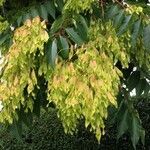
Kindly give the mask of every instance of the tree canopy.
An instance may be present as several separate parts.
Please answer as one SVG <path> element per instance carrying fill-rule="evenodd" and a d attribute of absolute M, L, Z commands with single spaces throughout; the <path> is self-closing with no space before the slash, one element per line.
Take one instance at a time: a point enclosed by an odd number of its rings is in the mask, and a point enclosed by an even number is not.
<path fill-rule="evenodd" d="M 85 119 L 85 126 L 95 133 L 98 141 L 104 133 L 105 124 L 104 121 L 108 115 L 108 108 L 111 107 L 116 110 L 112 118 L 118 122 L 118 138 L 123 135 L 126 131 L 129 131 L 134 148 L 141 137 L 143 145 L 144 141 L 145 132 L 142 126 L 138 113 L 133 105 L 141 99 L 149 99 L 150 93 L 150 17 L 143 12 L 143 8 L 132 5 L 125 6 L 119 1 L 112 2 L 100 0 L 46 0 L 42 1 L 38 0 L 27 1 L 17 0 L 0 0 L 0 48 L 2 55 L 2 60 L 0 78 L 0 98 L 3 108 L 0 113 L 0 123 L 16 125 L 19 131 L 23 123 L 29 125 L 32 120 L 33 114 L 40 115 L 40 109 L 50 107 L 52 103 L 58 111 L 58 116 L 62 121 L 65 132 L 73 133 L 76 129 L 76 126 L 80 119 Z M 130 94 L 135 89 L 135 96 Z"/>

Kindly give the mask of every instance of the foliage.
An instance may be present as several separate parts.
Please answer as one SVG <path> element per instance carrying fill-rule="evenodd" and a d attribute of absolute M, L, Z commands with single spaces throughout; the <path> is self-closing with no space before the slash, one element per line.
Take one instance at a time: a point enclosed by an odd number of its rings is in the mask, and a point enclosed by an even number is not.
<path fill-rule="evenodd" d="M 15 109 L 20 109 L 22 103 L 25 109 L 25 112 L 28 112 L 28 109 L 33 110 L 32 105 L 33 102 L 32 97 L 34 97 L 34 87 L 37 83 L 35 68 L 35 64 L 37 60 L 37 59 L 35 61 L 35 57 L 37 58 L 41 55 L 43 55 L 43 45 L 48 39 L 48 35 L 46 31 L 44 30 L 45 26 L 45 22 L 40 22 L 40 18 L 36 18 L 31 21 L 27 20 L 24 25 L 16 30 L 15 31 L 13 39 L 13 43 L 10 48 L 6 56 L 5 54 L 4 67 L 2 73 L 3 75 L 1 79 L 1 87 L 0 91 L 1 95 L 1 100 L 5 102 L 4 104 L 3 102 L 4 108 L 4 109 L 1 113 L 0 122 L 8 121 L 10 123 L 14 122 L 12 121 L 13 117 L 15 118 L 19 117 L 15 114 Z M 26 89 L 27 94 L 25 95 L 24 91 L 25 87 Z M 11 111 L 8 110 L 13 110 Z"/>
<path fill-rule="evenodd" d="M 16 149 L 16 150 L 20 149 L 27 150 L 31 149 L 35 149 L 39 150 L 47 148 L 50 149 L 61 149 L 72 149 L 74 137 L 72 135 L 72 137 L 65 134 L 64 133 L 63 128 L 59 119 L 57 119 L 57 115 L 55 110 L 53 109 L 51 109 L 47 112 L 49 113 L 42 113 L 42 115 L 39 120 L 36 118 L 34 118 L 33 126 L 29 129 L 28 129 L 24 127 L 24 129 L 22 133 L 22 140 L 20 141 L 16 140 L 5 128 L 3 128 L 4 130 L 0 132 L 0 138 L 2 138 L 0 147 L 2 150 L 5 149 Z"/>
<path fill-rule="evenodd" d="M 54 73 L 53 77 L 49 84 L 50 94 L 50 98 L 48 99 L 53 99 L 53 101 L 56 105 L 59 110 L 59 115 L 62 119 L 64 123 L 64 129 L 71 131 L 75 129 L 77 121 L 81 116 L 85 116 L 85 125 L 87 128 L 90 123 L 91 129 L 96 132 L 96 136 L 99 140 L 101 136 L 101 131 L 98 129 L 102 128 L 102 133 L 104 128 L 103 118 L 107 119 L 107 107 L 112 104 L 117 106 L 116 100 L 115 96 L 118 91 L 119 77 L 117 73 L 117 68 L 114 70 L 111 63 L 112 63 L 109 59 L 104 53 L 100 54 L 94 54 L 98 52 L 93 53 L 94 49 L 89 47 L 89 50 L 85 52 L 82 52 L 83 48 L 79 50 L 79 56 L 77 61 L 73 63 L 65 64 L 65 67 L 60 64 L 59 65 Z M 113 76 L 107 75 L 110 71 Z M 85 70 L 88 66 L 90 70 Z M 110 84 L 110 78 L 113 81 Z M 108 69 L 104 66 L 107 65 Z M 107 62 L 104 65 L 103 62 Z M 107 85 L 105 87 L 104 83 Z M 105 67 L 105 70 L 102 69 Z M 85 49 L 87 50 L 87 46 Z M 70 115 L 72 116 L 70 119 Z M 61 71 L 61 76 L 60 74 Z"/>
<path fill-rule="evenodd" d="M 3 6 L 2 17 L 5 19 L 0 24 L 2 24 L 0 38 L 0 42 L 3 58 L 0 87 L 0 99 L 3 105 L 3 109 L 0 113 L 0 123 L 10 123 L 17 126 L 19 132 L 23 121 L 28 125 L 33 113 L 39 115 L 41 106 L 45 109 L 49 104 L 53 103 L 58 110 L 58 116 L 62 121 L 64 128 L 66 132 L 73 133 L 76 129 L 76 125 L 81 118 L 85 118 L 85 126 L 90 128 L 95 133 L 98 140 L 100 140 L 102 134 L 104 134 L 104 121 L 107 117 L 107 109 L 110 105 L 116 107 L 115 119 L 119 117 L 120 122 L 118 136 L 119 137 L 129 130 L 134 148 L 141 137 L 144 144 L 144 133 L 139 116 L 133 104 L 140 99 L 149 97 L 150 86 L 149 82 L 150 76 L 150 21 L 148 16 L 144 14 L 141 7 L 131 6 L 123 8 L 116 4 L 104 4 L 99 1 L 93 0 L 83 1 L 65 0 L 53 0 L 40 2 L 36 1 L 23 3 L 17 0 L 15 2 L 7 1 Z M 136 88 L 136 97 L 131 96 L 130 92 Z M 13 26 L 16 30 L 10 30 L 8 26 Z M 132 71 L 135 66 L 136 70 Z"/>
<path fill-rule="evenodd" d="M 148 15 L 150 15 L 150 11 L 149 6 L 144 3 L 141 1 L 136 2 L 132 1 L 129 0 L 128 3 L 132 5 L 139 6 L 143 8 L 143 12 Z"/>
<path fill-rule="evenodd" d="M 2 16 L 0 16 L 0 31 L 2 32 L 6 30 L 8 26 L 8 22 L 6 20 L 5 22 Z"/>
<path fill-rule="evenodd" d="M 0 0 L 0 6 L 2 6 L 5 1 L 6 0 Z"/>
<path fill-rule="evenodd" d="M 82 120 L 77 127 L 78 128 L 78 132 L 77 133 L 73 135 L 65 134 L 61 123 L 60 119 L 57 118 L 57 114 L 55 109 L 49 109 L 48 112 L 43 112 L 43 110 L 40 118 L 34 117 L 34 121 L 32 127 L 28 128 L 30 129 L 24 127 L 24 129 L 22 133 L 22 141 L 20 141 L 16 140 L 14 136 L 3 127 L 0 131 L 0 149 L 3 150 L 8 149 L 6 150 L 13 149 L 19 150 L 21 149 L 28 150 L 35 149 L 39 150 L 43 149 L 62 150 L 60 149 L 69 150 L 73 149 L 75 150 L 79 150 L 83 149 L 86 150 L 90 149 L 99 150 L 99 149 L 103 150 L 107 149 L 108 150 L 114 150 L 118 149 L 123 150 L 128 149 L 133 150 L 132 145 L 128 137 L 127 139 L 127 135 L 125 135 L 117 141 L 116 138 L 116 128 L 113 126 L 108 126 L 109 121 L 104 123 L 106 123 L 106 134 L 102 137 L 100 145 L 97 142 L 96 138 L 95 138 L 93 133 L 89 132 L 89 130 L 84 128 L 84 121 Z M 150 104 L 148 101 L 143 101 L 139 103 L 138 102 L 138 107 L 140 114 L 141 116 L 142 114 L 142 119 L 144 127 L 147 127 L 146 141 L 146 145 L 142 147 L 142 144 L 138 144 L 137 149 L 140 150 L 148 149 L 150 142 L 149 144 L 150 135 L 149 122 L 150 118 L 148 118 L 148 117 L 150 110 L 149 106 Z M 113 116 L 108 116 L 111 117 Z"/>

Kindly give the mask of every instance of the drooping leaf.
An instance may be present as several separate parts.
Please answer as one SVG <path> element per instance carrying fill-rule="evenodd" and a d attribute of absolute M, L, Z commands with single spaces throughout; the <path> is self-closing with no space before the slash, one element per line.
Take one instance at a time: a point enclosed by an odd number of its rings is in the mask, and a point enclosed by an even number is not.
<path fill-rule="evenodd" d="M 108 12 L 107 13 L 107 17 L 111 19 L 112 18 L 116 15 L 118 14 L 119 10 L 118 6 L 116 5 L 114 5 L 110 7 Z"/>
<path fill-rule="evenodd" d="M 84 17 L 80 15 L 78 15 L 77 20 L 79 23 L 80 21 L 83 26 L 86 32 L 88 32 L 88 26 L 86 21 Z"/>
<path fill-rule="evenodd" d="M 137 40 L 137 39 L 139 36 L 139 34 L 141 26 L 141 19 L 138 20 L 134 23 L 133 30 L 131 34 L 131 41 L 132 47 L 135 47 Z"/>
<path fill-rule="evenodd" d="M 46 4 L 45 2 L 45 8 L 46 8 L 48 13 L 55 19 L 56 12 L 54 2 L 55 1 L 51 0 L 52 1 L 48 1 Z"/>
<path fill-rule="evenodd" d="M 63 0 L 56 0 L 56 2 L 58 6 L 58 9 L 61 13 L 64 5 L 64 4 Z"/>
<path fill-rule="evenodd" d="M 119 35 L 120 35 L 127 30 L 127 28 L 132 17 L 132 15 L 127 15 L 129 16 L 125 16 L 125 18 L 122 24 L 119 29 L 118 34 Z"/>
<path fill-rule="evenodd" d="M 82 24 L 79 24 L 78 22 L 77 27 L 77 31 L 80 37 L 85 41 L 87 41 L 88 40 L 87 33 L 85 29 Z"/>
<path fill-rule="evenodd" d="M 145 132 L 141 125 L 141 122 L 138 116 L 136 115 L 138 114 L 133 114 L 132 117 L 132 126 L 129 131 L 130 132 L 132 143 L 135 150 L 136 148 L 136 146 L 140 138 L 142 138 L 142 141 L 146 141 L 144 140 L 145 138 Z"/>
<path fill-rule="evenodd" d="M 83 44 L 84 41 L 83 41 L 76 31 L 72 28 L 67 28 L 66 31 L 72 40 L 79 45 Z"/>
<path fill-rule="evenodd" d="M 0 45 L 4 43 L 7 39 L 9 36 L 9 34 L 5 34 L 7 35 L 0 35 Z"/>
<path fill-rule="evenodd" d="M 120 26 L 124 17 L 124 10 L 120 10 L 119 14 L 114 17 L 114 26 L 117 28 Z"/>
<path fill-rule="evenodd" d="M 118 139 L 127 131 L 129 127 L 128 126 L 128 109 L 126 109 L 122 117 L 120 124 L 119 124 L 117 137 Z"/>
<path fill-rule="evenodd" d="M 69 56 L 69 45 L 66 38 L 65 38 L 61 36 L 59 36 L 60 50 L 59 54 L 60 54 L 63 59 L 67 59 Z"/>
<path fill-rule="evenodd" d="M 20 26 L 22 22 L 22 18 L 23 20 L 22 16 L 21 16 L 17 18 L 17 25 Z"/>
<path fill-rule="evenodd" d="M 132 102 L 128 102 L 128 101 L 126 102 L 124 101 L 121 106 L 119 111 L 118 111 L 116 120 L 119 125 L 118 129 L 117 138 L 120 138 L 123 134 L 128 132 L 129 134 L 130 132 L 130 135 L 134 149 L 136 149 L 136 146 L 140 138 L 141 138 L 142 143 L 144 146 L 145 136 L 145 131 L 142 126 L 141 119 L 140 121 L 139 115 L 136 109 L 134 109 L 133 104 Z"/>
<path fill-rule="evenodd" d="M 44 20 L 48 20 L 48 16 L 47 9 L 46 10 L 45 5 L 41 5 L 40 8 L 40 12 L 41 16 Z"/>
<path fill-rule="evenodd" d="M 76 22 L 75 26 L 77 30 L 77 31 L 83 40 L 86 41 L 88 40 L 88 26 L 86 20 L 80 15 L 79 15 L 76 20 L 78 21 Z"/>
<path fill-rule="evenodd" d="M 39 12 L 37 8 L 32 8 L 30 11 L 32 18 L 39 16 Z"/>
<path fill-rule="evenodd" d="M 150 25 L 149 25 L 145 27 L 143 31 L 143 42 L 145 47 L 148 52 L 150 52 Z"/>
<path fill-rule="evenodd" d="M 28 13 L 24 15 L 23 16 L 22 20 L 24 23 L 27 19 L 31 19 L 31 15 L 32 14 Z"/>
<path fill-rule="evenodd" d="M 55 38 L 53 41 L 48 43 L 47 52 L 48 63 L 53 67 L 55 66 L 55 62 L 57 57 L 57 41 Z"/>
<path fill-rule="evenodd" d="M 61 17 L 57 18 L 53 23 L 50 31 L 52 33 L 56 32 L 60 29 L 62 25 L 64 20 L 63 17 Z"/>

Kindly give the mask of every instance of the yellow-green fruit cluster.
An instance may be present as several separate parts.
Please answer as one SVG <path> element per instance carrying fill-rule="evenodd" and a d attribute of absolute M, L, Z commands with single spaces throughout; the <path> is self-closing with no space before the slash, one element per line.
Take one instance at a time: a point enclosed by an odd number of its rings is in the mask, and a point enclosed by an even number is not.
<path fill-rule="evenodd" d="M 34 87 L 37 83 L 36 75 L 35 70 L 35 62 L 43 53 L 44 44 L 48 39 L 49 38 L 47 33 L 45 29 L 46 27 L 45 22 L 41 22 L 39 17 L 37 17 L 32 20 L 27 20 L 22 27 L 19 28 L 15 30 L 13 39 L 13 43 L 9 50 L 9 52 L 4 57 L 5 59 L 3 63 L 2 73 L 3 75 L 0 82 L 0 101 L 1 99 L 3 105 L 3 109 L 0 113 L 0 122 L 4 122 L 7 121 L 10 123 L 12 123 L 14 117 L 17 118 L 16 111 L 16 109 L 19 109 L 21 104 L 22 104 L 27 112 L 29 108 L 32 112 L 33 102 L 32 97 L 34 97 Z M 25 96 L 24 93 L 25 87 L 27 89 L 27 93 Z M 37 52 L 39 52 L 39 56 L 36 56 Z"/>
<path fill-rule="evenodd" d="M 67 1 L 65 5 L 64 10 L 75 11 L 73 12 L 79 13 L 86 10 L 91 10 L 91 5 L 94 1 L 95 3 L 95 0 L 67 0 Z"/>
<path fill-rule="evenodd" d="M 107 119 L 107 109 L 109 105 L 113 105 L 117 107 L 116 96 L 118 92 L 118 87 L 120 83 L 119 77 L 121 74 L 116 67 L 114 67 L 111 59 L 103 52 L 99 53 L 96 48 L 91 49 L 88 44 L 77 50 L 78 59 L 74 62 L 60 63 L 57 64 L 56 68 L 53 73 L 52 78 L 49 82 L 49 100 L 55 103 L 58 110 L 58 115 L 61 119 L 64 127 L 66 131 L 72 133 L 75 129 L 79 118 L 84 117 L 85 119 L 85 127 L 89 126 L 91 130 L 95 132 L 97 139 L 100 140 L 101 134 L 105 133 L 104 132 L 104 123 L 103 119 Z"/>

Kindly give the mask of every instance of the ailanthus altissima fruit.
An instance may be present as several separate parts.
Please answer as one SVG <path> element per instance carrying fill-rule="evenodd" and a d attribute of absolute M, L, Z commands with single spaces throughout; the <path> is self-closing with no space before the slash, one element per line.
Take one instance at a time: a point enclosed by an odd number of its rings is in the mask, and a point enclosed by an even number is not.
<path fill-rule="evenodd" d="M 29 124 L 27 120 L 31 120 L 33 114 L 40 115 L 40 109 L 48 107 L 50 102 L 54 103 L 66 132 L 72 133 L 76 130 L 77 124 L 81 118 L 85 120 L 85 126 L 89 128 L 95 133 L 98 140 L 104 133 L 104 120 L 107 119 L 109 106 L 115 106 L 117 112 L 115 118 L 122 116 L 119 120 L 119 137 L 128 130 L 131 134 L 133 144 L 134 148 L 140 138 L 144 139 L 144 131 L 140 122 L 139 116 L 134 107 L 133 103 L 140 98 L 149 98 L 150 86 L 149 82 L 150 76 L 150 21 L 148 16 L 144 14 L 142 8 L 130 5 L 126 8 L 122 8 L 118 4 L 106 3 L 102 3 L 105 1 L 93 0 L 36 0 L 32 3 L 28 0 L 24 2 L 19 0 L 10 1 L 0 0 L 0 12 L 2 17 L 0 17 L 0 50 L 2 54 L 2 63 L 0 67 L 1 71 L 0 76 L 0 101 L 2 109 L 0 113 L 0 123 L 8 123 L 23 122 Z M 130 93 L 134 89 L 136 89 L 136 98 L 131 96 Z M 124 121 L 130 118 L 130 122 Z M 121 95 L 122 99 L 117 97 Z M 119 116 L 120 110 L 122 114 Z"/>
<path fill-rule="evenodd" d="M 52 78 L 49 82 L 49 100 L 55 103 L 58 110 L 58 115 L 62 120 L 65 130 L 71 132 L 75 130 L 79 119 L 84 116 L 85 120 L 85 127 L 90 126 L 91 130 L 95 132 L 97 138 L 100 139 L 102 133 L 104 135 L 104 124 L 103 119 L 107 119 L 107 108 L 109 105 L 113 105 L 117 108 L 116 96 L 118 92 L 118 88 L 120 83 L 120 79 L 121 73 L 117 68 L 113 66 L 113 62 L 104 52 L 100 53 L 93 47 L 93 49 L 86 47 L 77 50 L 78 58 L 74 63 L 70 62 L 64 63 L 58 63 L 53 73 Z"/>
<path fill-rule="evenodd" d="M 44 54 L 43 47 L 44 49 L 44 43 L 47 42 L 47 41 L 49 37 L 46 31 L 46 27 L 45 22 L 41 22 L 39 17 L 37 17 L 32 20 L 27 20 L 22 27 L 19 28 L 15 30 L 13 39 L 13 43 L 10 48 L 8 53 L 5 56 L 2 71 L 3 76 L 2 76 L 0 84 L 0 100 L 2 101 L 3 109 L 0 114 L 0 122 L 2 122 L 6 121 L 12 124 L 14 116 L 16 119 L 17 117 L 15 111 L 20 108 L 21 104 L 24 106 L 26 112 L 28 109 L 32 110 L 33 101 L 32 97 L 34 97 L 34 87 L 35 87 L 37 83 L 36 72 L 35 70 L 36 66 L 35 61 L 36 63 L 36 59 Z M 25 93 L 25 88 L 27 91 L 26 96 L 24 95 Z"/>

